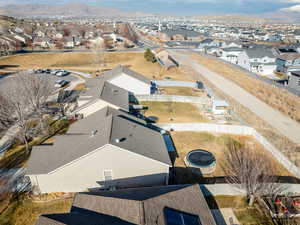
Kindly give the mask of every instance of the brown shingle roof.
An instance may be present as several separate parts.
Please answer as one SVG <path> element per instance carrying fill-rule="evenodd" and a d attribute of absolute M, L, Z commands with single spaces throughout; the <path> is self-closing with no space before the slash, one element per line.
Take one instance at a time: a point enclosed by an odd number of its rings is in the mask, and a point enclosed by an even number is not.
<path fill-rule="evenodd" d="M 76 217 L 80 215 L 85 218 L 90 217 L 89 221 L 93 221 L 93 216 L 99 215 L 101 217 L 106 215 L 106 219 L 111 218 L 112 221 L 118 217 L 120 224 L 141 224 L 139 225 L 154 224 L 165 225 L 164 209 L 169 208 L 182 212 L 199 216 L 202 225 L 214 225 L 216 224 L 198 184 L 193 185 L 179 185 L 155 187 L 142 188 L 126 189 L 122 190 L 88 193 L 80 193 L 76 195 L 73 204 L 69 217 Z M 53 215 L 42 215 L 36 225 L 46 225 L 42 223 L 42 217 L 49 218 L 53 217 Z M 60 221 L 64 221 L 65 214 L 60 217 Z M 92 223 L 87 222 L 80 225 L 91 225 Z M 64 223 L 62 224 L 77 225 L 77 223 Z M 49 223 L 48 225 L 56 225 L 56 223 Z M 110 225 L 114 223 L 106 223 Z"/>

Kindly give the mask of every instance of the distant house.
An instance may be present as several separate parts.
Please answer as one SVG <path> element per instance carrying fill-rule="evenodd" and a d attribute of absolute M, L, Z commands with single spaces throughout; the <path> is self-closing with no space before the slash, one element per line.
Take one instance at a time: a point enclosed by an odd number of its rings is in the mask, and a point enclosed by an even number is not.
<path fill-rule="evenodd" d="M 300 54 L 298 53 L 285 53 L 280 55 L 279 55 L 276 60 L 276 71 L 279 72 L 283 73 L 287 73 L 294 70 L 294 71 L 298 71 L 300 68 Z"/>
<path fill-rule="evenodd" d="M 70 213 L 62 214 L 50 214 L 40 216 L 36 224 L 37 225 L 97 225 L 101 224 L 122 225 L 211 225 L 216 225 L 216 223 L 199 185 L 194 185 L 176 185 L 156 187 L 138 188 L 111 191 L 84 193 L 80 193 L 76 194 Z"/>
<path fill-rule="evenodd" d="M 101 79 L 126 90 L 134 94 L 141 95 L 150 95 L 151 93 L 151 80 L 148 79 L 142 75 L 128 68 L 129 67 L 119 65 L 111 70 L 108 71 L 101 74 Z"/>
<path fill-rule="evenodd" d="M 220 43 L 220 47 L 223 48 L 242 48 L 242 44 L 236 41 L 223 41 L 221 42 Z"/>
<path fill-rule="evenodd" d="M 179 63 L 171 56 L 167 50 L 160 48 L 152 50 L 153 54 L 154 52 L 155 57 L 160 64 L 160 65 L 169 69 L 169 68 L 174 67 L 178 67 L 179 65 Z"/>
<path fill-rule="evenodd" d="M 196 32 L 196 31 L 179 28 L 175 28 L 177 29 L 168 29 L 161 31 L 169 37 L 169 40 L 179 41 L 186 40 L 199 40 L 201 37 L 200 33 Z"/>
<path fill-rule="evenodd" d="M 238 65 L 254 73 L 267 75 L 265 74 L 272 74 L 276 69 L 276 65 L 275 60 L 276 62 L 276 57 L 272 50 L 273 49 L 260 47 L 258 48 L 253 48 L 245 49 L 238 57 Z"/>
<path fill-rule="evenodd" d="M 70 49 L 75 47 L 75 37 L 70 37 L 72 36 L 68 37 L 65 37 L 64 40 L 64 48 L 69 48 Z"/>
<path fill-rule="evenodd" d="M 298 71 L 293 71 L 295 72 L 291 72 L 289 76 L 288 87 L 289 87 L 295 90 L 300 91 L 300 72 Z"/>
<path fill-rule="evenodd" d="M 220 46 L 220 42 L 212 39 L 204 39 L 206 40 L 202 40 L 199 44 L 197 50 L 205 52 L 207 48 L 214 47 L 219 48 Z"/>
<path fill-rule="evenodd" d="M 241 48 L 235 47 L 231 47 L 229 48 L 222 48 L 220 51 L 220 58 L 224 60 L 233 64 L 238 64 L 238 57 L 244 50 Z"/>
<path fill-rule="evenodd" d="M 54 144 L 45 146 L 38 146 L 33 148 L 31 154 L 27 167 L 27 174 L 30 179 L 32 186 L 37 193 L 66 192 L 77 192 L 102 189 L 158 185 L 164 185 L 168 183 L 169 169 L 172 165 L 164 138 L 158 131 L 152 129 L 137 121 L 131 116 L 124 112 L 107 107 L 87 117 L 72 124 L 66 134 L 55 137 Z"/>

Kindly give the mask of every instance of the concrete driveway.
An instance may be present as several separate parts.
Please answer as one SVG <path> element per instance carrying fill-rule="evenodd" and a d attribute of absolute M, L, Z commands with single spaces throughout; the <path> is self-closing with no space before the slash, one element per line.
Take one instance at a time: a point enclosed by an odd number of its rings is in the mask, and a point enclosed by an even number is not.
<path fill-rule="evenodd" d="M 186 54 L 173 50 L 169 50 L 173 57 L 180 62 L 180 64 L 186 65 L 191 67 L 200 74 L 215 85 L 218 89 L 222 90 L 225 94 L 231 97 L 242 105 L 246 107 L 263 120 L 276 129 L 283 135 L 285 136 L 295 143 L 300 145 L 300 124 L 277 110 L 268 105 L 251 94 L 236 84 L 220 75 L 207 69 L 206 67 L 196 62 L 190 57 Z"/>

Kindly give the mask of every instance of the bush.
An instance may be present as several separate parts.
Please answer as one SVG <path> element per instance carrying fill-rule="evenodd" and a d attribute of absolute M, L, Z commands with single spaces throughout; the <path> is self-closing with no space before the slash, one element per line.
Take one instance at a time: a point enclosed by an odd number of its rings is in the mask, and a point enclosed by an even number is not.
<path fill-rule="evenodd" d="M 156 61 L 155 55 L 152 53 L 150 49 L 147 49 L 144 54 L 144 58 L 148 61 L 151 61 L 149 62 L 155 63 Z"/>

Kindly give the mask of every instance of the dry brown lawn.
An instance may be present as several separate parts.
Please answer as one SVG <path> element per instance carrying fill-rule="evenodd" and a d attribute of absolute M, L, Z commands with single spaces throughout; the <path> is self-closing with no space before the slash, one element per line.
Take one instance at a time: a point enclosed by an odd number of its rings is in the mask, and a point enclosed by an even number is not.
<path fill-rule="evenodd" d="M 160 87 L 160 90 L 161 88 L 163 94 L 170 95 L 176 95 L 187 96 L 191 96 L 200 97 L 205 96 L 205 92 L 203 90 L 195 88 L 181 87 Z"/>
<path fill-rule="evenodd" d="M 209 69 L 222 75 L 226 78 L 234 82 L 249 92 L 269 105 L 289 116 L 291 118 L 299 122 L 300 122 L 300 98 L 284 90 L 270 85 L 256 79 L 248 76 L 246 73 L 242 72 L 236 68 L 227 64 L 216 59 L 205 57 L 194 53 L 193 58 L 201 64 L 205 65 Z"/>
<path fill-rule="evenodd" d="M 190 151 L 198 149 L 203 149 L 213 153 L 215 157 L 217 162 L 216 169 L 214 173 L 209 175 L 204 175 L 207 177 L 212 177 L 225 176 L 222 166 L 222 161 L 224 156 L 224 152 L 228 147 L 229 143 L 235 143 L 243 146 L 251 144 L 258 154 L 264 153 L 273 163 L 276 175 L 283 176 L 292 176 L 292 174 L 285 169 L 273 156 L 269 153 L 255 140 L 251 137 L 244 136 L 222 135 L 213 134 L 202 132 L 172 132 L 172 137 L 179 156 L 175 162 L 175 167 L 185 167 L 184 158 Z"/>
<path fill-rule="evenodd" d="M 34 225 L 40 214 L 44 214 L 61 213 L 65 213 L 69 212 L 72 204 L 72 199 L 59 200 L 55 200 L 50 202 L 42 202 L 40 203 L 34 202 L 30 199 L 27 198 L 17 201 L 16 201 L 9 206 L 9 208 L 0 215 L 0 225 Z"/>
<path fill-rule="evenodd" d="M 159 123 L 165 123 L 184 122 L 188 123 L 189 122 L 207 122 L 207 119 L 202 115 L 197 107 L 192 104 L 188 103 L 170 102 L 140 102 L 141 105 L 144 105 L 149 107 L 149 109 L 145 111 L 145 116 L 155 116 L 159 118 Z"/>
<path fill-rule="evenodd" d="M 4 58 L 0 58 L 0 63 L 4 68 L 6 70 L 22 70 L 27 69 L 50 68 L 60 68 L 91 73 L 98 73 L 102 71 L 110 69 L 118 65 L 125 65 L 151 79 L 164 79 L 168 77 L 174 80 L 183 80 L 190 81 L 191 79 L 186 71 L 182 68 L 172 68 L 168 70 L 164 69 L 157 63 L 147 62 L 144 58 L 144 52 L 117 52 L 105 53 L 89 52 L 87 53 L 36 53 L 12 56 Z"/>

